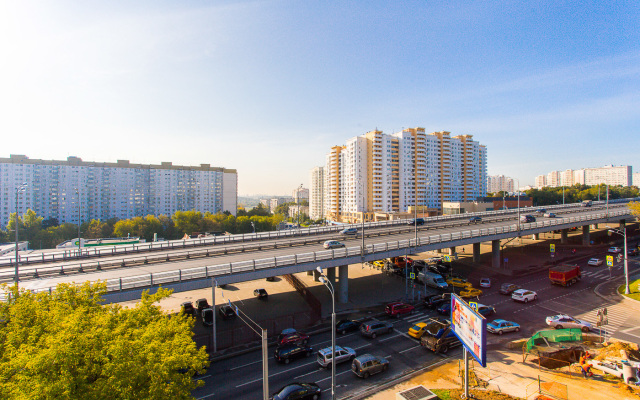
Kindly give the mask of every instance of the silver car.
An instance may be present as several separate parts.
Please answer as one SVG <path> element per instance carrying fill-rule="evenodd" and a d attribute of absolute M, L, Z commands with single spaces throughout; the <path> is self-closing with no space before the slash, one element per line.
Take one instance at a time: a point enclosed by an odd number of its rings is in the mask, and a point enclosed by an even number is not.
<path fill-rule="evenodd" d="M 335 356 L 336 364 L 347 361 L 353 360 L 356 356 L 356 352 L 351 348 L 347 347 L 335 346 Z M 326 368 L 331 366 L 332 360 L 332 347 L 328 347 L 322 349 L 318 351 L 317 356 L 317 361 L 321 367 Z"/>
<path fill-rule="evenodd" d="M 584 332 L 588 332 L 592 329 L 592 325 L 589 322 L 577 319 L 567 315 L 554 315 L 546 318 L 546 324 L 553 327 L 556 329 L 570 329 L 568 328 L 580 329 Z"/>

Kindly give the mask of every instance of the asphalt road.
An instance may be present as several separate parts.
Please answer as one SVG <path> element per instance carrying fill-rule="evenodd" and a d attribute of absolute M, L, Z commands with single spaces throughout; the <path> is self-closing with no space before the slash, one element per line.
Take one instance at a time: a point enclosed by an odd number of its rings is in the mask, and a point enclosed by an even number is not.
<path fill-rule="evenodd" d="M 499 318 L 516 322 L 521 325 L 521 331 L 500 336 L 488 334 L 488 351 L 492 351 L 499 343 L 530 336 L 538 330 L 548 328 L 544 322 L 547 315 L 566 314 L 595 323 L 597 310 L 602 307 L 608 307 L 609 324 L 603 332 L 596 328 L 593 332 L 621 338 L 628 337 L 638 339 L 640 320 L 640 307 L 621 302 L 617 297 L 600 297 L 593 292 L 597 286 L 612 279 L 619 279 L 623 272 L 621 263 L 616 264 L 611 270 L 611 278 L 607 266 L 593 267 L 587 266 L 588 256 L 577 262 L 583 272 L 583 278 L 579 283 L 570 287 L 562 287 L 549 284 L 547 269 L 525 277 L 513 278 L 486 275 L 492 278 L 492 287 L 485 290 L 478 302 L 496 307 L 496 314 L 488 317 L 489 321 Z M 421 347 L 418 341 L 407 335 L 407 330 L 417 322 L 426 321 L 438 313 L 419 304 L 414 313 L 399 319 L 384 317 L 378 319 L 392 321 L 394 332 L 371 340 L 361 336 L 358 332 L 345 335 L 337 335 L 337 344 L 353 348 L 358 355 L 369 353 L 385 357 L 390 361 L 389 371 L 372 376 L 367 380 L 360 379 L 352 373 L 348 362 L 336 366 L 336 394 L 340 398 L 370 389 L 420 368 L 441 361 L 446 357 L 461 358 L 461 348 L 451 349 L 446 356 L 434 353 Z M 255 351 L 216 362 L 210 368 L 201 378 L 206 385 L 193 392 L 197 399 L 260 399 L 262 395 L 262 375 L 261 352 Z M 294 382 L 315 382 L 321 387 L 325 396 L 330 395 L 331 383 L 331 371 L 320 367 L 313 356 L 292 361 L 289 365 L 279 364 L 273 358 L 274 347 L 269 347 L 269 377 L 270 393 L 287 384 Z M 514 302 L 510 297 L 497 293 L 500 285 L 508 281 L 537 292 L 539 299 L 526 304 Z M 311 345 L 315 351 L 331 345 L 330 331 L 311 336 Z M 640 272 L 638 258 L 630 259 L 630 274 Z M 479 282 L 471 281 L 477 287 Z"/>

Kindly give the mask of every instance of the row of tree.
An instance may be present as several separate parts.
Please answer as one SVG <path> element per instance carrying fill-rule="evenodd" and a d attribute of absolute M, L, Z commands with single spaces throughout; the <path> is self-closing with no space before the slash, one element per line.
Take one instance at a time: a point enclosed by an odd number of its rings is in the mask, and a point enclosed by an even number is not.
<path fill-rule="evenodd" d="M 591 186 L 576 184 L 576 185 L 565 187 L 544 187 L 540 189 L 530 189 L 525 192 L 532 200 L 534 206 L 541 206 L 568 203 L 576 203 L 585 200 L 607 200 L 607 186 L 603 184 L 599 185 Z M 640 197 L 639 188 L 635 186 L 608 186 L 608 196 L 609 200 L 624 198 Z M 505 192 L 490 193 L 487 195 L 499 197 L 506 195 L 506 191 Z"/>

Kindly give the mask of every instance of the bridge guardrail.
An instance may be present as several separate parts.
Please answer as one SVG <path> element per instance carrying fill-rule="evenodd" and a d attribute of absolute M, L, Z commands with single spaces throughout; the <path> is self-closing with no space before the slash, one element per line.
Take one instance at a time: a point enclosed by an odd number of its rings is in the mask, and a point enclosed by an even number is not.
<path fill-rule="evenodd" d="M 296 236 L 315 235 L 340 231 L 346 227 L 359 227 L 363 224 L 346 224 L 323 227 L 317 227 L 301 229 L 218 236 L 206 238 L 188 239 L 160 242 L 153 242 L 129 245 L 124 245 L 108 248 L 98 248 L 79 250 L 72 249 L 59 253 L 43 254 L 35 256 L 28 256 L 20 257 L 20 263 L 26 265 L 33 263 L 40 263 L 71 260 L 72 259 L 86 258 L 145 252 L 146 251 L 157 251 L 225 244 L 267 239 L 277 239 Z M 429 217 L 429 221 L 440 221 L 462 219 L 466 219 L 473 216 L 488 216 L 514 214 L 518 211 L 510 208 L 509 210 L 499 210 Z M 365 228 L 371 228 L 402 225 L 406 225 L 408 219 L 390 221 L 370 222 L 364 223 Z M 570 204 L 543 206 L 547 209 L 575 208 L 580 206 L 578 202 Z M 610 204 L 626 203 L 632 201 L 639 201 L 640 198 L 609 200 Z M 0 262 L 0 267 L 13 265 L 14 259 L 9 258 L 7 262 Z M 593 205 L 605 205 L 606 201 L 595 201 Z M 520 208 L 524 210 L 543 208 L 541 207 Z"/>
<path fill-rule="evenodd" d="M 107 284 L 107 291 L 120 291 L 162 284 L 181 282 L 189 280 L 208 278 L 221 275 L 295 265 L 306 262 L 313 262 L 362 255 L 362 250 L 361 246 L 328 250 L 245 261 L 209 266 L 175 270 L 106 280 Z M 379 243 L 366 245 L 365 254 L 383 253 L 387 251 L 445 242 L 467 238 L 490 236 L 518 231 L 518 224 L 501 227 L 479 229 L 422 237 L 415 239 L 407 239 L 391 242 Z M 525 224 L 521 224 L 521 231 L 532 229 L 600 219 L 606 217 L 613 217 L 630 214 L 628 210 L 620 210 L 607 213 L 599 213 L 588 218 L 584 216 L 560 218 Z M 45 291 L 52 291 L 54 287 L 35 289 L 34 292 Z"/>

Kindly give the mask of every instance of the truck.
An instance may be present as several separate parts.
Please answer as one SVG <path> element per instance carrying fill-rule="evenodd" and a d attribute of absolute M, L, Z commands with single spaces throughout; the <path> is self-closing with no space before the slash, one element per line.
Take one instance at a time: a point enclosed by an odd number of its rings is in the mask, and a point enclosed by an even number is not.
<path fill-rule="evenodd" d="M 549 278 L 551 283 L 560 285 L 565 286 L 570 286 L 578 282 L 581 278 L 581 274 L 580 267 L 576 265 L 558 265 L 549 269 Z"/>
<path fill-rule="evenodd" d="M 462 344 L 458 338 L 451 329 L 451 324 L 449 320 L 442 317 L 429 319 L 423 335 L 420 341 L 420 345 L 432 351 L 440 353 L 447 353 L 450 348 L 458 346 Z"/>

